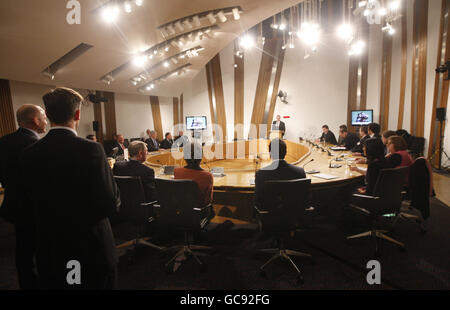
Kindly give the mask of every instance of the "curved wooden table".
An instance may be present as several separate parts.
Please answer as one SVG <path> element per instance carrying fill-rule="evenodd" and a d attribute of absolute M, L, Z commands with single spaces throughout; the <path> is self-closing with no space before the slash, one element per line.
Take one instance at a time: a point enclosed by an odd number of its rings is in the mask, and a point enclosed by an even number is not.
<path fill-rule="evenodd" d="M 246 211 L 242 211 L 243 206 L 237 206 L 236 209 L 241 209 L 239 218 L 248 220 L 253 213 L 254 178 L 256 170 L 271 164 L 268 148 L 269 140 L 252 140 L 248 141 L 240 141 L 222 144 L 204 145 L 203 150 L 202 168 L 209 170 L 214 167 L 220 167 L 224 168 L 225 177 L 214 177 L 214 204 L 232 206 L 237 204 L 246 205 Z M 364 176 L 357 172 L 351 172 L 347 164 L 346 158 L 351 156 L 349 151 L 345 152 L 330 151 L 334 156 L 330 156 L 325 152 L 302 143 L 285 140 L 287 147 L 286 162 L 302 167 L 307 163 L 305 170 L 318 170 L 322 173 L 339 177 L 330 181 L 307 174 L 307 178 L 311 179 L 312 191 L 338 187 L 361 182 Z M 182 149 L 173 149 L 169 151 L 154 152 L 149 154 L 146 163 L 150 167 L 154 168 L 156 177 L 169 179 L 174 177 L 163 174 L 164 166 L 168 165 L 181 167 L 185 165 Z M 330 160 L 344 154 L 343 161 L 332 163 L 343 165 L 339 168 L 330 168 Z M 366 167 L 366 165 L 357 165 L 361 167 Z"/>

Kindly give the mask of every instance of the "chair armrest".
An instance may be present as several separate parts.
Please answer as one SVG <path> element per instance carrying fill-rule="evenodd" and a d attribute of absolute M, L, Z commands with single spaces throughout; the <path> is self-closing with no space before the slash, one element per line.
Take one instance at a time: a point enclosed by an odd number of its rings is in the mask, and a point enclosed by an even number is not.
<path fill-rule="evenodd" d="M 202 211 L 209 208 L 212 208 L 213 205 L 211 204 L 209 204 L 203 207 L 198 208 L 194 208 L 195 211 Z"/>
<path fill-rule="evenodd" d="M 156 204 L 157 202 L 158 201 L 153 201 L 151 202 L 141 203 L 141 206 L 145 206 L 143 207 L 148 206 L 152 206 Z"/>
<path fill-rule="evenodd" d="M 350 206 L 350 208 L 354 209 L 364 214 L 370 215 L 372 213 L 366 209 L 363 208 L 355 205 L 353 204 L 348 205 Z"/>
<path fill-rule="evenodd" d="M 356 197 L 367 199 L 371 199 L 376 200 L 381 198 L 379 197 L 367 195 L 358 194 L 354 194 L 351 196 Z"/>
<path fill-rule="evenodd" d="M 151 205 L 155 208 L 161 208 L 161 205 L 157 204 L 156 204 Z"/>
<path fill-rule="evenodd" d="M 259 210 L 260 209 L 256 206 L 254 206 L 255 210 L 259 213 L 257 214 L 269 214 L 269 211 Z"/>

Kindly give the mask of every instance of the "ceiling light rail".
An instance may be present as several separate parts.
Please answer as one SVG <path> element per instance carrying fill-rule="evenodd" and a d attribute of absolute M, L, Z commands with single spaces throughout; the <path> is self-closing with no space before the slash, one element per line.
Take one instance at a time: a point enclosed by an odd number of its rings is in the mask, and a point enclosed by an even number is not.
<path fill-rule="evenodd" d="M 168 78 L 173 75 L 180 75 L 186 72 L 186 68 L 190 67 L 193 64 L 189 63 L 188 63 L 186 64 L 178 67 L 173 70 L 150 81 L 144 85 L 138 88 L 137 91 L 141 93 L 146 93 L 144 92 L 149 91 L 154 88 L 155 88 L 156 84 L 161 82 L 165 82 L 167 78 Z"/>

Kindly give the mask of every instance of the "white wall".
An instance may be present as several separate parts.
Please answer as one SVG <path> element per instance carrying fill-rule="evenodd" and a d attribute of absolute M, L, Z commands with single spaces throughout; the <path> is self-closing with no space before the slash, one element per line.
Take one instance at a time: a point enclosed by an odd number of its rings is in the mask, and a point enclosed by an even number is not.
<path fill-rule="evenodd" d="M 117 133 L 123 134 L 125 138 L 131 138 L 144 137 L 147 129 L 153 130 L 153 120 L 149 96 L 125 94 L 119 94 L 115 93 L 115 105 L 116 119 Z"/>

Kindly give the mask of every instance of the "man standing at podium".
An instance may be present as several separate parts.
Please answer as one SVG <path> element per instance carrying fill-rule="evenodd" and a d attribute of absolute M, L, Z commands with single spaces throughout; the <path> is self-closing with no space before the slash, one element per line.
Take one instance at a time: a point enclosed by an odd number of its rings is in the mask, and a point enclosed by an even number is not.
<path fill-rule="evenodd" d="M 280 115 L 277 115 L 275 121 L 273 121 L 272 130 L 278 130 L 281 132 L 281 136 L 283 139 L 286 130 L 285 125 L 286 124 L 279 119 L 281 119 Z"/>

